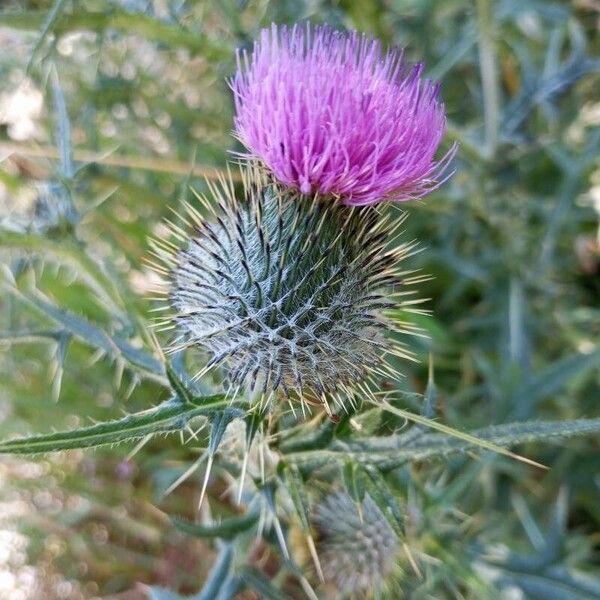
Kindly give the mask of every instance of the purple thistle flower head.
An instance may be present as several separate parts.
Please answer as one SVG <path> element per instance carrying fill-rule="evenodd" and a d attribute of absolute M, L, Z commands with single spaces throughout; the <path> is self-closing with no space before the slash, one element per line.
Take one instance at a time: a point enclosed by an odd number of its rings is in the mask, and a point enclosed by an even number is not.
<path fill-rule="evenodd" d="M 354 32 L 341 33 L 324 26 L 288 27 L 274 25 L 263 30 L 250 56 L 245 52 L 238 53 L 238 70 L 232 82 L 236 112 L 235 124 L 237 136 L 249 150 L 241 156 L 262 162 L 281 182 L 302 192 L 339 197 L 348 205 L 363 205 L 389 199 L 402 201 L 422 197 L 449 178 L 447 167 L 456 149 L 455 145 L 437 162 L 434 157 L 445 131 L 445 113 L 443 104 L 438 100 L 439 84 L 422 79 L 423 65 L 406 68 L 402 51 L 392 50 L 384 53 L 380 42 Z"/>

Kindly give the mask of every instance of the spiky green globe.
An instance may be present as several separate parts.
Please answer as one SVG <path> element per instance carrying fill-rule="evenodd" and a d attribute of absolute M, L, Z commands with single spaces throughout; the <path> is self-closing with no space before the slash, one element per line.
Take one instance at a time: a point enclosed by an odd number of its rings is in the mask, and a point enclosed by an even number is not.
<path fill-rule="evenodd" d="M 381 511 L 369 495 L 365 495 L 360 514 L 355 503 L 349 495 L 343 492 L 337 492 L 329 495 L 318 507 L 314 519 L 314 525 L 318 534 L 318 553 L 325 581 L 334 584 L 340 595 L 346 595 L 381 590 L 387 578 L 396 566 L 399 538 Z"/>
<path fill-rule="evenodd" d="M 170 302 L 176 313 L 173 317 L 180 334 L 173 347 L 194 346 L 204 349 L 209 355 L 208 367 L 223 365 L 228 382 L 234 389 L 257 390 L 266 396 L 278 391 L 305 401 L 322 401 L 328 395 L 344 394 L 381 367 L 387 352 L 393 351 L 393 344 L 386 334 L 392 327 L 384 312 L 399 305 L 393 294 L 403 287 L 397 264 L 406 248 L 386 251 L 393 227 L 392 222 L 373 207 L 347 207 L 332 200 L 306 197 L 282 188 L 254 173 L 245 179 L 243 194 L 238 197 L 232 187 L 225 185 L 223 191 L 214 190 L 219 204 L 212 217 L 204 218 L 195 209 L 187 207 L 193 230 L 189 234 L 178 231 L 181 249 L 170 258 Z"/>

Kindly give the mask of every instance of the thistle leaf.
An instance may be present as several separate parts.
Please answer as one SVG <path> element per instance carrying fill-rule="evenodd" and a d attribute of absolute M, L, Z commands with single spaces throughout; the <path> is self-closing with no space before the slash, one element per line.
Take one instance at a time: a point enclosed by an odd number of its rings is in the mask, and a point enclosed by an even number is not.
<path fill-rule="evenodd" d="M 294 462 L 306 470 L 312 470 L 323 466 L 332 460 L 347 461 L 357 461 L 364 465 L 372 465 L 384 470 L 392 469 L 411 461 L 438 458 L 469 450 L 486 448 L 488 444 L 499 447 L 563 437 L 600 433 L 600 418 L 598 419 L 581 419 L 569 421 L 534 421 L 493 426 L 473 431 L 466 435 L 468 439 L 461 439 L 438 433 L 427 433 L 407 444 L 402 434 L 383 438 L 371 437 L 351 442 L 336 440 L 326 449 L 301 451 L 286 454 L 286 460 Z"/>
<path fill-rule="evenodd" d="M 305 533 L 310 532 L 310 507 L 308 497 L 306 491 L 304 482 L 297 466 L 293 465 L 283 465 L 281 468 L 281 477 L 284 483 L 287 488 L 293 503 L 302 528 Z"/>
<path fill-rule="evenodd" d="M 193 537 L 231 539 L 253 527 L 259 521 L 260 513 L 256 511 L 249 511 L 241 515 L 225 519 L 219 523 L 212 525 L 203 525 L 191 522 L 185 519 L 173 517 L 172 522 L 177 529 Z"/>
<path fill-rule="evenodd" d="M 552 363 L 528 380 L 524 386 L 517 392 L 514 403 L 517 408 L 513 417 L 523 418 L 527 412 L 531 412 L 537 403 L 541 400 L 560 391 L 572 379 L 582 373 L 600 367 L 600 349 L 588 354 L 576 354 L 563 358 Z"/>
<path fill-rule="evenodd" d="M 425 426 L 443 433 L 449 438 L 459 439 L 464 443 L 468 443 L 472 446 L 492 451 L 512 458 L 528 464 L 542 468 L 544 467 L 536 462 L 516 454 L 497 444 L 489 440 L 483 438 L 479 438 L 468 433 L 462 432 L 449 426 L 428 418 L 418 415 L 406 410 L 392 406 L 388 402 L 384 402 L 383 407 L 386 411 L 407 419 L 417 424 Z"/>
<path fill-rule="evenodd" d="M 543 536 L 540 532 L 541 543 L 534 554 L 524 554 L 510 551 L 498 553 L 492 548 L 476 548 L 475 560 L 485 563 L 485 571 L 496 587 L 503 588 L 518 588 L 533 600 L 590 600 L 600 597 L 600 579 L 591 572 L 587 573 L 571 568 L 572 559 L 569 555 L 569 545 L 565 543 L 567 539 L 566 524 L 568 508 L 567 488 L 562 488 L 554 507 L 549 527 Z M 539 532 L 538 524 L 534 522 L 534 525 Z"/>
<path fill-rule="evenodd" d="M 236 575 L 229 574 L 225 579 L 219 590 L 218 595 L 213 599 L 216 600 L 234 600 L 238 592 L 239 592 L 243 585 L 242 579 Z M 201 594 L 198 598 L 198 600 L 209 600 L 208 596 L 204 596 Z M 210 600 L 212 600 L 211 596 Z"/>
<path fill-rule="evenodd" d="M 291 436 L 280 443 L 279 449 L 285 453 L 307 451 L 325 447 L 331 442 L 335 430 L 337 426 L 334 422 L 328 420 L 317 430 L 307 435 L 303 435 Z"/>
<path fill-rule="evenodd" d="M 51 33 L 54 27 L 63 14 L 68 4 L 67 0 L 55 0 L 43 23 L 41 31 L 32 50 L 29 61 L 26 68 L 28 74 L 34 61 L 34 60 L 48 35 Z"/>
<path fill-rule="evenodd" d="M 233 550 L 231 544 L 224 544 L 213 566 L 206 582 L 200 593 L 193 600 L 214 600 L 220 597 L 220 593 L 225 585 L 229 577 L 229 573 L 233 556 Z"/>
<path fill-rule="evenodd" d="M 379 470 L 372 468 L 366 469 L 366 488 L 370 496 L 386 518 L 396 534 L 401 538 L 404 536 L 403 527 L 403 519 L 396 498 Z"/>
<path fill-rule="evenodd" d="M 98 424 L 69 431 L 58 432 L 44 435 L 38 435 L 0 442 L 0 454 L 38 454 L 73 449 L 103 446 L 143 438 L 149 435 L 170 433 L 183 429 L 192 418 L 203 415 L 207 416 L 220 408 L 226 408 L 230 401 L 225 399 L 222 394 L 201 399 L 201 404 L 184 404 L 174 399 L 166 401 L 154 408 L 127 416 L 121 419 Z"/>
<path fill-rule="evenodd" d="M 342 466 L 342 479 L 345 487 L 350 497 L 359 505 L 361 505 L 364 499 L 366 489 L 365 486 L 365 477 L 366 475 L 362 466 L 355 462 L 348 461 Z"/>
<path fill-rule="evenodd" d="M 168 380 L 178 400 L 184 403 L 191 403 L 193 396 L 178 374 L 173 366 L 168 361 L 165 368 L 165 369 Z"/>
<path fill-rule="evenodd" d="M 547 439 L 553 437 L 568 437 L 587 434 L 600 433 L 600 418 L 595 419 L 580 419 L 568 421 L 533 421 L 507 424 L 492 426 L 472 432 L 472 437 L 476 438 L 477 442 L 471 442 L 471 440 L 461 440 L 437 434 L 428 434 L 408 445 L 408 450 L 425 448 L 430 451 L 437 447 L 445 446 L 449 452 L 466 450 L 470 448 L 485 447 L 479 442 L 488 442 L 495 445 L 508 446 Z"/>
<path fill-rule="evenodd" d="M 74 176 L 74 170 L 71 153 L 71 128 L 67 108 L 63 91 L 57 73 L 55 69 L 53 73 L 52 89 L 57 122 L 57 134 L 56 132 L 57 143 L 60 152 L 61 170 L 62 177 L 69 181 Z M 65 3 L 61 0 L 57 0 L 54 8 Z M 74 206 L 72 212 L 75 213 Z"/>
<path fill-rule="evenodd" d="M 224 410 L 214 412 L 211 417 L 211 428 L 208 447 L 209 456 L 214 456 L 222 440 L 224 434 L 228 426 L 234 419 L 244 417 L 244 412 L 236 408 L 227 408 Z"/>
<path fill-rule="evenodd" d="M 124 303 L 117 286 L 107 275 L 101 267 L 87 254 L 79 244 L 67 239 L 61 240 L 60 243 L 41 235 L 16 233 L 7 231 L 0 231 L 0 246 L 29 253 L 33 253 L 40 256 L 47 262 L 54 262 L 68 266 L 76 270 L 82 280 L 113 308 L 116 312 L 121 313 Z"/>
<path fill-rule="evenodd" d="M 579 575 L 571 573 L 565 569 L 564 573 L 553 575 L 538 575 L 529 573 L 513 574 L 500 578 L 507 586 L 516 587 L 523 591 L 531 600 L 597 600 L 599 587 L 598 582 L 595 582 L 596 590 L 588 590 L 590 583 Z"/>
<path fill-rule="evenodd" d="M 29 295 L 24 295 L 17 292 L 21 298 L 44 315 L 60 325 L 68 332 L 87 344 L 111 356 L 125 360 L 131 367 L 141 370 L 148 377 L 161 383 L 165 382 L 163 365 L 158 359 L 144 351 L 134 347 L 127 341 L 117 336 L 112 336 L 88 321 L 63 309 L 58 308 L 46 300 L 41 294 Z"/>
<path fill-rule="evenodd" d="M 259 410 L 255 410 L 249 413 L 248 413 L 245 419 L 245 443 L 246 451 L 249 450 L 263 420 L 264 416 Z"/>
<path fill-rule="evenodd" d="M 259 594 L 259 597 L 265 600 L 285 600 L 285 598 L 279 590 L 274 587 L 270 580 L 265 577 L 265 575 L 256 569 L 249 567 L 247 567 L 242 570 L 241 577 L 242 580 L 249 589 L 253 590 Z"/>

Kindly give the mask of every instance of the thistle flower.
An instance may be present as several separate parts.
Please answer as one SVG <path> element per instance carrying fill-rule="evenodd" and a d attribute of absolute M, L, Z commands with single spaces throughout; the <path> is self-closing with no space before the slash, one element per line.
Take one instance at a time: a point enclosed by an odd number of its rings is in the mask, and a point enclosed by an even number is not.
<path fill-rule="evenodd" d="M 367 494 L 364 498 L 360 515 L 354 501 L 344 491 L 330 494 L 318 507 L 314 519 L 314 525 L 318 534 L 317 550 L 325 581 L 334 584 L 338 593 L 342 596 L 351 595 L 356 596 L 357 592 L 367 593 L 381 588 L 396 566 L 399 538 L 379 508 Z"/>
<path fill-rule="evenodd" d="M 243 191 L 237 198 L 232 182 L 211 190 L 219 207 L 205 220 L 195 208 L 187 205 L 188 230 L 172 226 L 178 244 L 156 241 L 155 252 L 167 266 L 161 269 L 168 279 L 168 302 L 175 312 L 164 324 L 178 332 L 173 350 L 196 345 L 208 353 L 209 361 L 201 374 L 220 365 L 232 390 L 257 391 L 263 399 L 282 391 L 288 398 L 311 402 L 326 402 L 328 397 L 344 406 L 353 389 L 374 374 L 395 375 L 385 362 L 387 354 L 408 355 L 387 334 L 396 327 L 386 316 L 386 311 L 402 306 L 400 295 L 411 295 L 406 286 L 416 280 L 399 271 L 399 263 L 414 247 L 407 243 L 387 251 L 402 220 L 393 220 L 373 207 L 353 208 L 315 198 L 298 197 L 267 179 L 256 169 L 243 170 Z"/>
<path fill-rule="evenodd" d="M 237 135 L 248 151 L 243 156 L 256 159 L 266 166 L 279 181 L 306 194 L 317 192 L 321 195 L 340 197 L 348 205 L 365 205 L 389 199 L 402 201 L 423 196 L 437 187 L 448 177 L 447 167 L 455 151 L 454 146 L 436 163 L 435 155 L 445 130 L 445 108 L 438 99 L 439 85 L 422 78 L 423 67 L 420 63 L 410 69 L 405 65 L 402 51 L 392 50 L 384 53 L 380 42 L 354 32 L 347 34 L 324 27 L 273 26 L 263 30 L 249 57 L 245 51 L 238 54 L 238 70 L 232 82 L 236 112 L 235 125 Z"/>

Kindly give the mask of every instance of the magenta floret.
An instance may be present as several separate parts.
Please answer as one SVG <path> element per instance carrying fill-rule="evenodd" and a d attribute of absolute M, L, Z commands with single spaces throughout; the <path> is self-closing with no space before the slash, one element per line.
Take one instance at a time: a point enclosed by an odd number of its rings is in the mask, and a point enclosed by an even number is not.
<path fill-rule="evenodd" d="M 313 193 L 336 196 L 351 205 L 363 205 L 385 200 L 404 201 L 424 196 L 448 178 L 448 165 L 455 151 L 455 145 L 437 162 L 435 156 L 443 136 L 446 122 L 444 106 L 438 99 L 440 85 L 422 78 L 423 65 L 405 66 L 402 50 L 383 51 L 380 42 L 355 32 L 341 33 L 324 26 L 289 27 L 273 25 L 263 30 L 250 55 L 245 52 L 238 53 L 238 70 L 232 82 L 236 112 L 235 125 L 237 135 L 248 151 L 242 156 L 260 161 L 282 182 L 306 194 Z"/>

